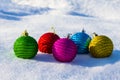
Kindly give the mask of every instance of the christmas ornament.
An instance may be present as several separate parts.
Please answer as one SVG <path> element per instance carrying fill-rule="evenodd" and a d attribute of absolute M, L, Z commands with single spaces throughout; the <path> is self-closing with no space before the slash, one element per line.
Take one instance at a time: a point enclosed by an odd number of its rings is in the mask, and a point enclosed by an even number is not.
<path fill-rule="evenodd" d="M 78 50 L 77 51 L 78 54 L 82 54 L 89 53 L 88 47 L 91 40 L 90 36 L 89 35 L 85 33 L 84 29 L 83 28 L 82 32 L 74 33 L 76 34 L 72 35 L 70 39 L 76 44 Z"/>
<path fill-rule="evenodd" d="M 44 53 L 50 53 L 48 54 L 52 53 L 52 47 L 55 41 L 59 39 L 59 36 L 56 34 L 52 32 L 48 32 L 44 34 L 43 34 L 40 38 L 38 42 L 39 50 Z"/>
<path fill-rule="evenodd" d="M 28 59 L 32 58 L 36 56 L 38 50 L 38 46 L 36 41 L 33 37 L 29 36 L 26 30 L 25 30 L 22 35 L 22 36 L 17 39 L 14 44 L 14 51 L 16 56 L 20 58 Z"/>
<path fill-rule="evenodd" d="M 54 43 L 52 51 L 53 53 L 54 58 L 59 61 L 62 62 L 71 62 L 75 57 L 77 52 L 77 48 L 73 41 L 67 38 L 63 38 L 59 39 Z"/>
<path fill-rule="evenodd" d="M 94 37 L 91 41 L 89 46 L 89 50 L 91 55 L 92 56 L 96 58 L 101 58 L 108 57 L 112 54 L 113 48 L 113 44 L 111 40 L 111 39 L 106 36 L 102 35 L 98 35 L 95 33 L 94 32 Z"/>

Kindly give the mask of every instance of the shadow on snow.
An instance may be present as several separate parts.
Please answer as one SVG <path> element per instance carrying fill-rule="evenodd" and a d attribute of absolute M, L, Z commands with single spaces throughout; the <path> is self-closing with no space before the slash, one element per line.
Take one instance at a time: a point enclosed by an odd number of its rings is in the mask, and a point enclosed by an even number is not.
<path fill-rule="evenodd" d="M 9 20 L 13 20 L 17 21 L 22 20 L 18 17 L 6 15 L 1 15 L 0 13 L 0 18 Z"/>
<path fill-rule="evenodd" d="M 68 64 L 72 65 L 76 65 L 88 67 L 103 66 L 107 64 L 113 64 L 117 62 L 118 61 L 120 61 L 120 53 L 119 55 L 120 51 L 118 50 L 114 50 L 112 55 L 110 57 L 106 58 L 93 58 L 88 54 L 83 54 L 85 55 L 81 54 L 82 55 L 77 55 L 75 59 L 71 62 L 67 63 Z M 36 57 L 33 59 L 37 61 L 50 62 L 59 63 L 59 62 L 55 60 L 52 54 L 44 54 L 38 53 Z"/>
<path fill-rule="evenodd" d="M 73 16 L 77 16 L 86 17 L 94 17 L 92 16 L 81 13 L 73 12 L 74 11 L 68 13 L 68 14 Z"/>
<path fill-rule="evenodd" d="M 57 62 L 54 58 L 52 54 L 42 53 L 38 53 L 34 59 L 34 60 L 38 61 L 49 62 Z"/>
<path fill-rule="evenodd" d="M 45 7 L 47 8 L 30 8 L 26 9 L 28 8 L 22 9 L 22 10 L 17 12 L 11 11 L 0 10 L 0 18 L 10 20 L 14 20 L 18 21 L 21 20 L 21 17 L 25 16 L 38 14 L 42 14 L 49 11 L 51 9 L 49 8 Z"/>
<path fill-rule="evenodd" d="M 28 13 L 20 12 L 12 12 L 8 11 L 0 10 L 0 13 L 7 15 L 18 16 L 25 16 L 30 15 Z"/>
<path fill-rule="evenodd" d="M 116 51 L 113 51 L 112 55 L 110 57 L 104 58 L 93 58 L 89 55 L 78 55 L 75 59 L 71 64 L 74 65 L 79 65 L 89 67 L 99 66 L 103 66 L 107 64 L 113 64 L 120 60 L 120 53 L 119 55 L 120 51 L 118 50 L 114 50 Z"/>

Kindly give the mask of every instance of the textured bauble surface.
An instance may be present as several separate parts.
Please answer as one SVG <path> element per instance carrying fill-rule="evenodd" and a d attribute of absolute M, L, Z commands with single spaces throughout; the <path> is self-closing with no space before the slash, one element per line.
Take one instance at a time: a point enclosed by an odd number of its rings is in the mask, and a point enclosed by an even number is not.
<path fill-rule="evenodd" d="M 59 39 L 59 36 L 58 35 L 54 33 L 49 32 L 44 34 L 40 37 L 40 38 L 38 42 L 39 50 L 44 53 L 52 53 L 52 47 L 55 41 Z"/>
<path fill-rule="evenodd" d="M 106 37 L 108 36 L 100 35 L 102 36 L 95 36 L 91 41 L 89 46 L 89 50 L 92 57 L 99 58 L 109 57 L 112 53 L 113 49 L 113 44 L 110 38 Z"/>
<path fill-rule="evenodd" d="M 84 32 L 80 32 L 73 34 L 75 35 L 72 35 L 70 39 L 76 44 L 78 50 L 77 53 L 80 54 L 84 54 L 89 53 L 88 47 L 91 40 L 90 36 L 83 31 Z"/>
<path fill-rule="evenodd" d="M 29 36 L 22 36 L 20 37 L 15 41 L 14 46 L 14 51 L 16 56 L 20 58 L 28 59 L 32 58 L 36 56 L 38 50 L 38 46 L 37 41 L 33 38 Z"/>
<path fill-rule="evenodd" d="M 70 62 L 75 58 L 77 51 L 77 47 L 72 40 L 65 38 L 63 38 L 58 40 L 54 43 L 53 47 L 52 52 L 53 50 L 53 55 L 56 60 L 63 62 Z"/>

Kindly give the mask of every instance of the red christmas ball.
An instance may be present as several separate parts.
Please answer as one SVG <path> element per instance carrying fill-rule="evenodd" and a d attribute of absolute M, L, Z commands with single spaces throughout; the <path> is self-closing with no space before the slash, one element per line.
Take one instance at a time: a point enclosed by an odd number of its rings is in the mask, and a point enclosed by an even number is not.
<path fill-rule="evenodd" d="M 48 54 L 52 53 L 52 47 L 55 41 L 59 39 L 60 38 L 57 34 L 50 32 L 43 34 L 38 41 L 38 45 L 39 51 L 43 52 L 44 53 L 50 53 Z"/>

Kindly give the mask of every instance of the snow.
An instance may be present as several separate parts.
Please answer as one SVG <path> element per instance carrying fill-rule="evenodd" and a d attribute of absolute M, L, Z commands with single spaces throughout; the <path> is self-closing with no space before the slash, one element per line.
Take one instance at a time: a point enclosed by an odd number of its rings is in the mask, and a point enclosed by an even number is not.
<path fill-rule="evenodd" d="M 14 2 L 18 4 L 25 5 L 29 5 L 35 7 L 47 7 L 57 10 L 58 12 L 65 13 L 73 12 L 79 14 L 83 14 L 97 17 L 103 19 L 112 19 L 117 20 L 115 19 L 120 19 L 120 8 L 118 7 L 120 7 L 119 3 L 120 5 L 120 0 L 33 0 L 35 1 L 31 0 L 11 0 Z"/>
<path fill-rule="evenodd" d="M 106 0 L 100 0 L 102 1 L 94 0 L 89 1 L 87 0 L 50 0 L 46 0 L 46 2 L 43 0 L 34 0 L 36 1 L 30 0 L 1 0 L 0 7 L 0 56 L 0 79 L 5 80 L 119 80 L 120 78 L 119 73 L 120 75 L 120 67 L 119 69 L 120 63 L 120 46 L 119 48 L 120 40 L 119 34 L 120 28 L 119 29 L 120 21 L 120 13 L 119 15 L 120 9 L 119 0 L 110 0 L 112 1 Z M 88 34 L 92 37 L 92 33 L 95 32 L 99 34 L 100 35 L 105 35 L 109 37 L 110 37 L 114 44 L 114 48 L 113 52 L 111 56 L 107 58 L 103 58 L 99 59 L 93 58 L 88 54 L 89 55 L 77 55 L 75 59 L 72 62 L 68 63 L 63 63 L 56 61 L 52 55 L 39 52 L 38 53 L 34 59 L 20 59 L 16 57 L 15 56 L 13 50 L 13 45 L 15 40 L 20 36 L 22 32 L 26 29 L 32 37 L 33 37 L 38 41 L 39 37 L 44 33 L 50 31 L 51 26 L 55 26 L 56 32 L 60 37 L 66 37 L 68 33 L 72 33 L 73 34 L 80 31 L 84 28 Z"/>

